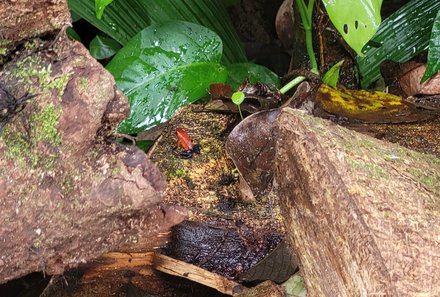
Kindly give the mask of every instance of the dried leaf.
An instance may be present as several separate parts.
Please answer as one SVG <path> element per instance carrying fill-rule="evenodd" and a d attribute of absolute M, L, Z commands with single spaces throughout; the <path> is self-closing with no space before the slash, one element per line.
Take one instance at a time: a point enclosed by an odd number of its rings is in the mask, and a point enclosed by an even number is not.
<path fill-rule="evenodd" d="M 397 123 L 421 121 L 432 117 L 432 114 L 424 110 L 419 110 L 411 103 L 403 100 L 398 96 L 382 92 L 371 92 L 363 90 L 336 89 L 324 84 L 322 84 L 319 88 L 315 98 L 318 104 L 327 112 L 352 119 L 370 123 Z"/>
<path fill-rule="evenodd" d="M 399 83 L 401 88 L 406 96 L 413 96 L 417 94 L 433 95 L 440 94 L 440 74 L 435 75 L 431 79 L 427 81 L 422 84 L 420 82 L 423 75 L 426 69 L 426 64 L 420 64 L 408 71 L 399 78 Z"/>

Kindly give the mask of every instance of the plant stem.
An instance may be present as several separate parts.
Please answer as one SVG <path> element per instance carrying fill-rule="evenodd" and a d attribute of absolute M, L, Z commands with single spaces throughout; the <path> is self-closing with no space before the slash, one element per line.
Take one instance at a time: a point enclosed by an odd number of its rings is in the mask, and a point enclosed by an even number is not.
<path fill-rule="evenodd" d="M 312 30 L 310 29 L 308 30 L 306 30 L 306 45 L 308 54 L 310 59 L 311 69 L 310 71 L 315 74 L 319 76 L 319 72 L 316 58 L 314 53 L 312 41 Z"/>
<path fill-rule="evenodd" d="M 314 0 L 309 0 L 308 4 L 306 7 L 304 0 L 295 0 L 296 5 L 301 17 L 301 21 L 303 25 L 305 31 L 306 37 L 306 43 L 307 51 L 309 56 L 311 67 L 311 72 L 315 74 L 319 75 L 319 72 L 317 63 L 313 48 L 312 29 L 313 25 L 312 24 L 312 15 L 314 4 Z"/>
<path fill-rule="evenodd" d="M 306 79 L 307 78 L 303 76 L 299 76 L 295 78 L 288 83 L 279 90 L 281 94 L 284 94 L 292 88 Z"/>
<path fill-rule="evenodd" d="M 240 105 L 237 105 L 238 109 L 241 119 L 242 121 L 244 119 L 241 111 Z"/>

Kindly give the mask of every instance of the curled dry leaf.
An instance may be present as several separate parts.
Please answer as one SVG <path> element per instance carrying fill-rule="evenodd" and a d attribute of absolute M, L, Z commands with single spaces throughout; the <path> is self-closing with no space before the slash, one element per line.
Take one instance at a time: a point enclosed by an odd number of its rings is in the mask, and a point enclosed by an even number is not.
<path fill-rule="evenodd" d="M 440 94 L 440 74 L 435 75 L 430 79 L 424 83 L 420 84 L 421 79 L 426 69 L 426 64 L 410 62 L 402 66 L 402 74 L 399 79 L 399 83 L 402 90 L 406 96 L 412 96 L 418 94 L 429 95 L 433 95 Z"/>
<path fill-rule="evenodd" d="M 277 35 L 281 42 L 284 48 L 291 49 L 294 43 L 294 29 L 294 24 L 293 0 L 285 0 L 280 7 L 277 13 L 275 23 Z"/>

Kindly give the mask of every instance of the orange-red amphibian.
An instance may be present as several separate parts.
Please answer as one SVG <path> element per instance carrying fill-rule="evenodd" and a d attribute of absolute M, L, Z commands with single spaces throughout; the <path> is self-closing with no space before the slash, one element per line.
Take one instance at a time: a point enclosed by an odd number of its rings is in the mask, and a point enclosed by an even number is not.
<path fill-rule="evenodd" d="M 176 134 L 178 141 L 178 146 L 180 145 L 184 150 L 188 151 L 193 149 L 193 144 L 185 130 L 182 128 L 177 128 L 176 130 Z"/>
<path fill-rule="evenodd" d="M 192 157 L 194 153 L 200 154 L 200 149 L 198 145 L 197 144 L 193 145 L 193 144 L 185 130 L 182 128 L 178 128 L 176 130 L 176 134 L 178 139 L 178 143 L 177 146 L 182 146 L 184 150 L 180 153 L 180 157 L 186 159 L 188 159 Z"/>

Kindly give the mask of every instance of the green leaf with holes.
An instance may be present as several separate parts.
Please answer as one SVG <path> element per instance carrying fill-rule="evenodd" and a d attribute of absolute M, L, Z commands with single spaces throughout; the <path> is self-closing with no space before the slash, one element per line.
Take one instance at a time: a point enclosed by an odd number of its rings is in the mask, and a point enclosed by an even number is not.
<path fill-rule="evenodd" d="M 176 110 L 185 105 L 195 101 L 208 94 L 208 90 L 211 83 L 221 83 L 225 82 L 227 75 L 225 68 L 219 64 L 222 54 L 222 43 L 220 37 L 210 30 L 197 24 L 179 21 L 174 21 L 166 23 L 153 25 L 143 30 L 129 41 L 115 56 L 107 66 L 107 68 L 115 78 L 117 85 L 129 99 L 131 110 L 129 117 L 121 123 L 118 130 L 122 133 L 129 134 L 137 133 L 146 130 L 166 121 L 172 117 Z"/>
<path fill-rule="evenodd" d="M 439 9 L 432 28 L 431 37 L 429 44 L 427 67 L 425 72 L 422 78 L 421 83 L 425 82 L 428 79 L 433 75 L 437 73 L 440 69 L 440 9 Z"/>
<path fill-rule="evenodd" d="M 359 56 L 363 56 L 361 51 L 364 46 L 373 36 L 376 32 L 381 22 L 380 10 L 382 4 L 382 0 L 323 0 L 324 5 L 331 21 L 347 43 Z"/>

